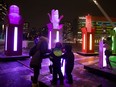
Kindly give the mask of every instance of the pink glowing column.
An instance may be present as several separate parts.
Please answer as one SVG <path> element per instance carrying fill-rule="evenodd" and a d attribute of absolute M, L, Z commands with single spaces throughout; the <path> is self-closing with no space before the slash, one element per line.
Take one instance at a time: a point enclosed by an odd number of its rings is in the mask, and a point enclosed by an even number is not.
<path fill-rule="evenodd" d="M 6 29 L 5 46 L 5 55 L 9 56 L 22 55 L 22 29 L 23 27 L 21 23 L 21 16 L 19 14 L 19 7 L 18 7 L 15 5 L 11 5 L 9 10 L 9 14 L 6 16 L 8 16 L 7 21 L 8 19 L 8 22 L 6 26 L 7 26 Z"/>
<path fill-rule="evenodd" d="M 96 29 L 92 28 L 91 17 L 92 16 L 88 15 L 86 17 L 86 27 L 81 28 L 82 32 L 82 52 L 89 53 L 94 53 L 94 34 L 95 30 Z"/>

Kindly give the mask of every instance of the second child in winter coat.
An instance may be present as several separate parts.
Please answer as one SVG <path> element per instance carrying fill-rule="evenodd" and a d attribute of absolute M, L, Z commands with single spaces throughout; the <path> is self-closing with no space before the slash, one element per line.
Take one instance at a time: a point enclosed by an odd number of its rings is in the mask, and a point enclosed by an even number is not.
<path fill-rule="evenodd" d="M 57 42 L 55 46 L 55 48 L 53 48 L 51 53 L 50 54 L 50 60 L 52 61 L 53 65 L 52 64 L 53 70 L 53 75 L 52 84 L 57 84 L 57 81 L 58 77 L 56 76 L 59 76 L 60 82 L 60 84 L 63 84 L 63 75 L 61 71 L 61 65 L 62 51 L 62 44 L 59 42 Z"/>

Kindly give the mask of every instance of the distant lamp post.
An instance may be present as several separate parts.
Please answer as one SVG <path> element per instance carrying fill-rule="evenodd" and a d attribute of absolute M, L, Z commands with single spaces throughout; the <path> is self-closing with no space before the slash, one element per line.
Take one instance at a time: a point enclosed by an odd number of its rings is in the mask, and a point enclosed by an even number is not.
<path fill-rule="evenodd" d="M 108 15 L 100 5 L 97 1 L 98 0 L 92 0 L 100 10 L 109 22 L 111 23 L 112 27 L 116 27 L 115 26 L 112 21 Z"/>

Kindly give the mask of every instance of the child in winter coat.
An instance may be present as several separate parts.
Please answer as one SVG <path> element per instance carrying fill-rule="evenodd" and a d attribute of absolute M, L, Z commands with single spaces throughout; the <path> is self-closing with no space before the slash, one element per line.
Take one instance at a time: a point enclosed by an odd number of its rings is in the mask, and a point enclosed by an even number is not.
<path fill-rule="evenodd" d="M 64 60 L 65 58 L 65 73 L 68 81 L 67 82 L 67 83 L 72 84 L 73 83 L 73 79 L 72 74 L 71 75 L 74 65 L 74 55 L 72 51 L 72 46 L 69 44 L 67 44 L 64 46 L 65 52 L 63 55 Z"/>
<path fill-rule="evenodd" d="M 60 80 L 60 84 L 63 84 L 63 75 L 61 71 L 61 65 L 62 51 L 62 44 L 59 42 L 57 42 L 55 46 L 55 48 L 53 48 L 51 53 L 50 54 L 50 60 L 52 61 L 53 65 L 52 64 L 53 70 L 53 78 L 51 83 L 53 84 L 57 84 L 57 78 L 58 80 L 57 75 L 58 75 Z"/>

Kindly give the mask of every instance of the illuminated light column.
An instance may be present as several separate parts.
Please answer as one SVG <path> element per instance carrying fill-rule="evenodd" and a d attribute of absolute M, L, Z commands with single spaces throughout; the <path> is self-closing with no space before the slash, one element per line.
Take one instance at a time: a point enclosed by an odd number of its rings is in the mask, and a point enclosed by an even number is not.
<path fill-rule="evenodd" d="M 50 47 L 47 48 L 51 49 L 51 31 L 49 31 L 49 42 L 48 46 Z"/>
<path fill-rule="evenodd" d="M 59 31 L 56 31 L 56 42 L 59 42 L 59 36 L 60 38 L 59 34 Z"/>
<path fill-rule="evenodd" d="M 82 33 L 82 52 L 87 53 L 94 53 L 94 38 L 95 34 L 94 36 L 95 29 L 93 28 L 92 27 L 92 21 L 91 23 L 92 20 L 90 15 L 87 15 L 86 18 L 86 26 L 82 28 L 81 27 Z"/>
<path fill-rule="evenodd" d="M 83 39 L 84 37 L 83 42 L 83 48 L 85 51 L 86 43 L 85 45 L 86 41 L 85 43 L 86 39 L 85 41 L 86 37 L 85 39 L 85 33 L 84 35 Z"/>
<path fill-rule="evenodd" d="M 61 58 L 61 63 L 63 61 L 63 66 L 62 64 L 61 70 L 64 77 L 65 74 L 65 68 L 64 70 L 65 66 L 65 60 L 63 60 Z"/>
<path fill-rule="evenodd" d="M 103 47 L 103 67 L 106 67 L 107 66 L 106 59 L 105 51 L 106 49 L 107 48 Z"/>
<path fill-rule="evenodd" d="M 112 53 L 115 54 L 116 54 L 116 27 L 112 30 L 110 30 L 110 34 L 112 37 Z"/>
<path fill-rule="evenodd" d="M 9 9 L 9 14 L 8 12 L 7 17 L 6 21 L 7 19 L 6 27 L 7 25 L 6 30 L 5 45 L 5 55 L 8 56 L 15 56 L 22 55 L 22 39 L 23 25 L 21 17 L 19 14 L 19 7 L 15 5 L 11 5 Z"/>
<path fill-rule="evenodd" d="M 18 27 L 14 27 L 14 49 L 12 50 L 17 51 L 17 47 L 18 39 Z"/>
<path fill-rule="evenodd" d="M 116 53 L 114 47 L 115 49 L 115 38 L 116 37 L 112 36 L 112 49 L 113 53 Z"/>
<path fill-rule="evenodd" d="M 99 43 L 99 67 L 102 68 L 107 66 L 105 53 L 106 48 L 104 47 L 103 38 L 102 38 Z"/>
<path fill-rule="evenodd" d="M 92 35 L 91 33 L 89 39 L 90 37 L 90 40 L 89 43 L 90 41 L 89 46 L 89 50 L 92 50 Z"/>
<path fill-rule="evenodd" d="M 6 26 L 6 32 L 5 36 L 6 34 L 5 41 L 5 51 L 7 51 L 7 43 L 8 31 L 8 26 Z"/>

